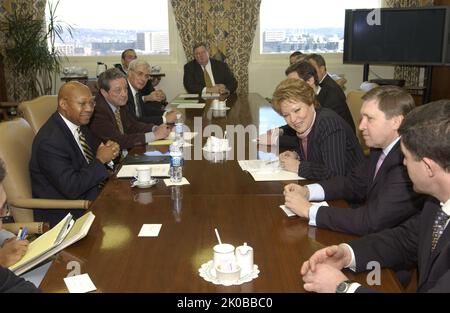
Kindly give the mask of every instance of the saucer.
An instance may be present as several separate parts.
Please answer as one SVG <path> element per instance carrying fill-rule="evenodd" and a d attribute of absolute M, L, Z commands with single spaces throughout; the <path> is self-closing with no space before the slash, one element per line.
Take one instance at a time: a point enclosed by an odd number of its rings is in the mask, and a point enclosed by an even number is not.
<path fill-rule="evenodd" d="M 200 276 L 207 281 L 217 285 L 231 286 L 232 285 L 240 285 L 244 283 L 249 282 L 258 277 L 260 272 L 258 265 L 254 264 L 252 272 L 245 275 L 241 275 L 241 276 L 237 281 L 233 282 L 223 282 L 217 279 L 215 270 L 213 266 L 213 260 L 211 260 L 203 264 L 202 264 L 198 271 Z"/>
<path fill-rule="evenodd" d="M 217 111 L 224 111 L 232 109 L 229 107 L 225 107 L 223 108 L 211 108 L 212 110 Z"/>
<path fill-rule="evenodd" d="M 158 181 L 157 179 L 153 179 L 149 181 L 144 183 L 140 183 L 136 180 L 132 182 L 131 187 L 146 188 L 148 188 L 154 186 Z"/>

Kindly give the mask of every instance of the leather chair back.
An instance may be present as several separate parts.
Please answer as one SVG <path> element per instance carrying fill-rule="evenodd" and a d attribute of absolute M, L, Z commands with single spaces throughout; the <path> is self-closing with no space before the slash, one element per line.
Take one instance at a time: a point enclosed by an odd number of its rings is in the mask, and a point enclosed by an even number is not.
<path fill-rule="evenodd" d="M 34 133 L 27 121 L 22 118 L 18 118 L 13 120 L 0 123 L 0 157 L 4 162 L 6 167 L 7 173 L 6 177 L 3 183 L 8 198 L 32 198 L 31 181 L 29 171 L 29 164 L 31 156 L 31 150 L 34 137 Z M 25 222 L 33 222 L 33 211 L 28 209 L 13 208 L 13 216 L 16 221 Z"/>
<path fill-rule="evenodd" d="M 56 110 L 57 108 L 57 95 L 44 95 L 46 96 L 41 96 L 32 100 L 22 102 L 18 107 L 20 113 L 30 125 L 35 135 L 39 130 Z"/>
<path fill-rule="evenodd" d="M 359 129 L 360 119 L 361 119 L 360 112 L 361 107 L 363 102 L 362 98 L 366 92 L 365 91 L 357 90 L 351 90 L 347 95 L 347 103 L 353 119 L 354 123 L 356 127 L 356 134 L 362 148 L 366 155 L 368 154 L 369 148 L 367 147 Z"/>

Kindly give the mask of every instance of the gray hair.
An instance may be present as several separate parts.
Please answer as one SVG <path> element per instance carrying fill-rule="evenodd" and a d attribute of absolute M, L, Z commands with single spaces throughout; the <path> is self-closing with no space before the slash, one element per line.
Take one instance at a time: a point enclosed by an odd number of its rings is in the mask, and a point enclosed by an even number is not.
<path fill-rule="evenodd" d="M 135 70 L 136 67 L 140 65 L 142 65 L 146 66 L 149 72 L 151 71 L 151 67 L 149 63 L 147 61 L 140 59 L 135 59 L 129 63 L 128 69 L 131 70 Z"/>

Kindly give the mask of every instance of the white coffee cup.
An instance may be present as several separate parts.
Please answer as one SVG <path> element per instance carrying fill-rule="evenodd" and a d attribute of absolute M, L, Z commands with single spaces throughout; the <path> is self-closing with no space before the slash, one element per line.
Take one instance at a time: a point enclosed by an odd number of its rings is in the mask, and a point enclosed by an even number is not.
<path fill-rule="evenodd" d="M 241 268 L 238 264 L 232 263 L 230 264 L 221 264 L 215 267 L 216 274 L 216 278 L 222 283 L 227 284 L 231 284 L 236 282 L 240 279 L 241 275 Z"/>
<path fill-rule="evenodd" d="M 151 177 L 151 168 L 148 166 L 141 166 L 136 168 L 136 174 L 135 178 L 136 178 L 139 184 L 145 184 L 150 182 L 152 178 Z"/>
<path fill-rule="evenodd" d="M 220 265 L 231 264 L 236 263 L 235 258 L 235 248 L 234 246 L 230 244 L 222 243 L 223 244 L 218 244 L 213 247 L 214 254 L 213 257 L 213 262 L 214 268 L 215 268 Z"/>
<path fill-rule="evenodd" d="M 216 107 L 220 110 L 224 110 L 226 107 L 225 101 L 219 101 L 218 103 L 218 107 Z"/>

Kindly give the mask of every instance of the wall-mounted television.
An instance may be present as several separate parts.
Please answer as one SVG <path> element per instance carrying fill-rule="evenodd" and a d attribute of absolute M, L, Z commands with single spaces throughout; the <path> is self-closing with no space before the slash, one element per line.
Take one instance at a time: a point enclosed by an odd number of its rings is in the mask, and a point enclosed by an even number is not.
<path fill-rule="evenodd" d="M 450 6 L 436 6 L 438 7 L 415 8 L 385 8 L 376 10 L 372 9 L 362 9 L 346 10 L 345 21 L 343 62 L 357 64 L 383 64 L 416 65 L 450 65 Z"/>

